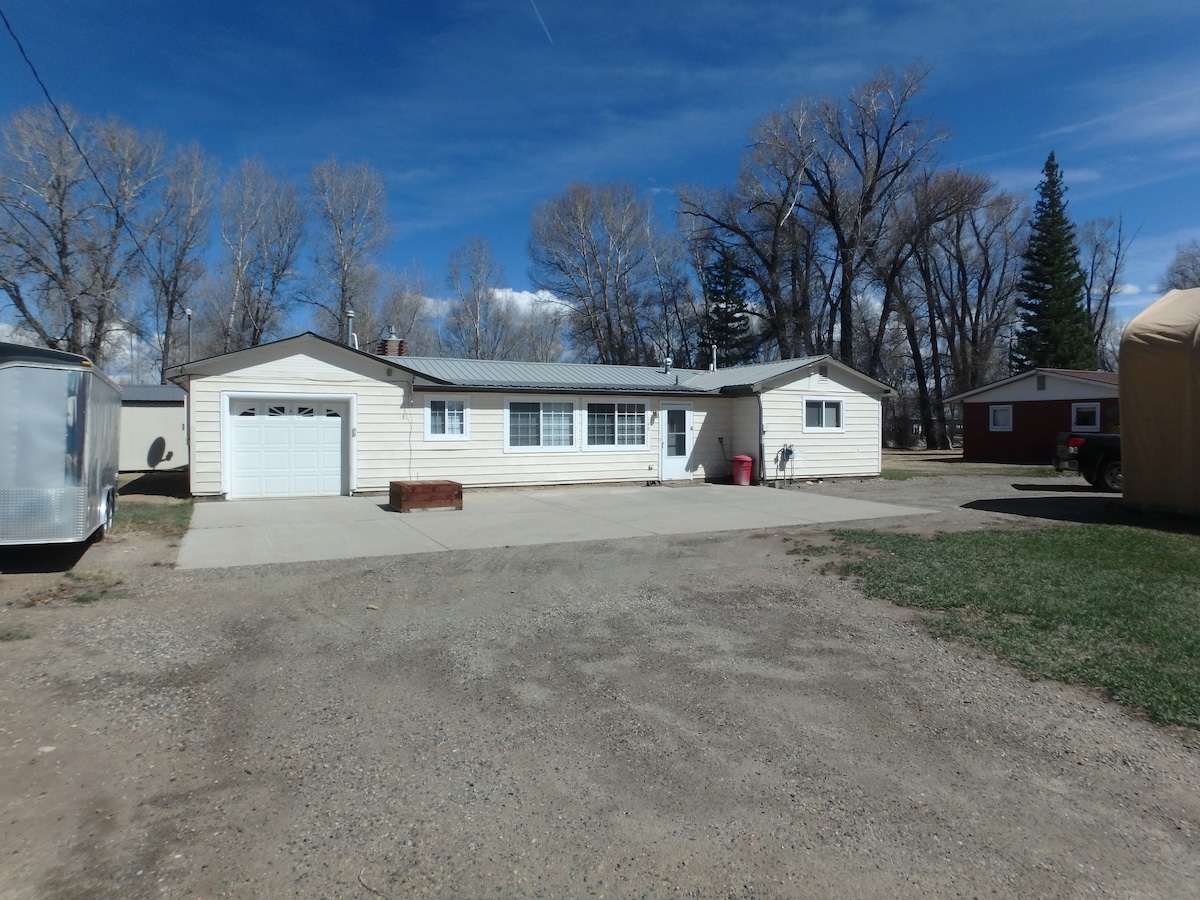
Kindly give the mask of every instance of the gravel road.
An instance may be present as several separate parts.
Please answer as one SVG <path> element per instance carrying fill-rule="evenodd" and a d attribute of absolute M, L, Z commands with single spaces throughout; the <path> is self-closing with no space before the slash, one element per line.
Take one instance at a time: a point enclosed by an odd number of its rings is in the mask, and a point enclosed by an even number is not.
<path fill-rule="evenodd" d="M 20 898 L 159 897 L 984 897 L 1192 897 L 1200 880 L 1200 741 L 1195 731 L 1154 726 L 1089 690 L 1027 680 L 989 657 L 927 635 L 916 613 L 871 600 L 790 547 L 820 541 L 821 530 L 785 529 L 220 570 L 172 571 L 169 545 L 118 534 L 89 564 L 120 572 L 125 581 L 96 603 L 14 603 L 0 612 L 0 627 L 24 627 L 33 637 L 0 643 L 0 896 Z M 1059 478 L 1030 486 L 997 475 L 800 486 L 943 510 L 920 524 L 923 529 L 1006 527 L 1106 514 L 1106 499 Z M 7 575 L 9 598 L 29 585 Z"/>

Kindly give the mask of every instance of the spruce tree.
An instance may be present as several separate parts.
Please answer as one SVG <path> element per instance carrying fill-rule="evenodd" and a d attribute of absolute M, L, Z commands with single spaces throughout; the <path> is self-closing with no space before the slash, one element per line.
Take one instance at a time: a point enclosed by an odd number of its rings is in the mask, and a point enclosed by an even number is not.
<path fill-rule="evenodd" d="M 737 266 L 736 256 L 733 250 L 725 248 L 714 262 L 704 268 L 702 273 L 704 301 L 704 313 L 700 328 L 702 345 L 697 355 L 698 364 L 705 367 L 711 363 L 713 344 L 717 347 L 718 360 L 721 367 L 751 362 L 756 354 L 755 336 L 752 332 L 747 309 L 745 281 Z"/>
<path fill-rule="evenodd" d="M 1092 370 L 1096 368 L 1097 358 L 1090 320 L 1085 304 L 1086 278 L 1079 261 L 1079 250 L 1074 227 L 1066 213 L 1065 186 L 1052 151 L 1045 164 L 1030 228 L 1028 244 L 1023 256 L 1023 267 L 1018 289 L 1021 295 L 1018 304 L 1020 324 L 1011 361 L 1014 370 L 1042 367 Z"/>

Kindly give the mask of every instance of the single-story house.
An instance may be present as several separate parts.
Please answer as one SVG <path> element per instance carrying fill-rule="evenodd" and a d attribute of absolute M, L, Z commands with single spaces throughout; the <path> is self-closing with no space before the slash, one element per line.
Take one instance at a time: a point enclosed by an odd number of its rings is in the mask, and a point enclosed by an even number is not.
<path fill-rule="evenodd" d="M 1117 373 L 1047 368 L 1036 368 L 979 388 L 950 397 L 947 402 L 962 402 L 963 454 L 964 460 L 980 462 L 1050 463 L 1054 456 L 1056 436 L 1063 431 L 1116 433 L 1120 426 L 1119 386 Z"/>
<path fill-rule="evenodd" d="M 1192 516 L 1200 515 L 1200 288 L 1170 291 L 1133 318 L 1124 330 L 1120 346 L 1121 398 L 1125 413 L 1122 434 L 1123 501 L 1136 507 L 1180 512 Z"/>
<path fill-rule="evenodd" d="M 656 367 L 424 358 L 370 353 L 310 333 L 172 368 L 167 377 L 188 391 L 191 493 L 199 497 L 251 498 L 386 492 L 392 480 L 452 480 L 471 487 L 728 479 L 735 455 L 752 456 L 756 479 L 879 475 L 881 464 L 881 401 L 888 387 L 827 356 L 705 371 Z"/>
<path fill-rule="evenodd" d="M 119 468 L 121 472 L 159 471 L 181 469 L 188 465 L 186 392 L 176 384 L 160 385 L 130 385 L 122 387 L 120 431 Z"/>

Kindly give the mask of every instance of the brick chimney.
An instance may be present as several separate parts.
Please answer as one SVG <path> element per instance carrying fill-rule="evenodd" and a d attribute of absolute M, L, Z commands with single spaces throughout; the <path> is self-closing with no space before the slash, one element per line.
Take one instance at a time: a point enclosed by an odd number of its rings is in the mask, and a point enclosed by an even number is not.
<path fill-rule="evenodd" d="M 389 330 L 387 336 L 380 339 L 377 349 L 377 355 L 382 356 L 397 357 L 406 355 L 406 342 L 397 336 L 394 326 L 389 326 Z"/>

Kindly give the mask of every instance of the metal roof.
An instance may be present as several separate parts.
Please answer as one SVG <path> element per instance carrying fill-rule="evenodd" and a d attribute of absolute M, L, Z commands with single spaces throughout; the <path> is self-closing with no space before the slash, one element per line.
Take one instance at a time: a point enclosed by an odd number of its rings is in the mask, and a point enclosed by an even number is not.
<path fill-rule="evenodd" d="M 155 385 L 127 385 L 122 387 L 122 402 L 157 403 L 184 403 L 187 394 L 179 385 L 170 384 L 164 385 L 159 384 Z"/>
<path fill-rule="evenodd" d="M 554 363 L 379 355 L 347 346 L 310 332 L 273 343 L 310 339 L 335 346 L 346 352 L 368 357 L 416 376 L 414 386 L 418 389 L 503 390 L 553 393 L 572 392 L 621 394 L 700 395 L 756 390 L 766 381 L 795 373 L 817 363 L 826 363 L 878 385 L 886 394 L 888 387 L 825 355 L 719 369 L 714 371 L 673 368 L 665 372 L 661 366 L 641 366 L 576 363 Z M 258 349 L 250 348 L 176 366 L 167 371 L 172 382 L 202 372 L 216 361 Z"/>
<path fill-rule="evenodd" d="M 672 369 L 666 372 L 660 367 L 563 363 L 542 363 L 401 356 L 397 357 L 384 357 L 389 363 L 440 384 L 475 389 L 565 390 L 649 392 L 697 392 L 705 389 L 690 386 L 691 381 L 698 373 L 692 370 Z"/>
<path fill-rule="evenodd" d="M 661 367 L 567 363 L 543 363 L 400 356 L 382 358 L 395 365 L 440 385 L 466 389 L 490 389 L 648 393 L 717 393 L 735 388 L 751 388 L 773 378 L 788 375 L 830 357 L 819 356 L 711 370 L 671 369 L 665 373 Z"/>
<path fill-rule="evenodd" d="M 708 391 L 716 391 L 737 387 L 749 387 L 780 376 L 786 375 L 828 358 L 825 356 L 816 356 L 765 363 L 731 367 L 717 370 L 696 372 L 690 383 L 698 389 Z"/>

